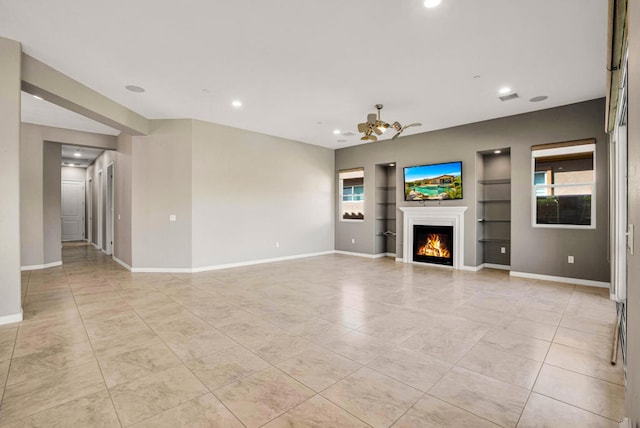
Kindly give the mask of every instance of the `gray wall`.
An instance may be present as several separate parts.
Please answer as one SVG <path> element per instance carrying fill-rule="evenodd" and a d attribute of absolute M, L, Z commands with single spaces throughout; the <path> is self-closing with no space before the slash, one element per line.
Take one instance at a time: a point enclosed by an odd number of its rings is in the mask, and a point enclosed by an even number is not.
<path fill-rule="evenodd" d="M 57 262 L 61 262 L 62 258 L 61 251 L 62 232 L 61 231 L 61 144 L 45 141 L 43 149 L 43 234 L 44 251 L 43 262 L 45 264 Z"/>
<path fill-rule="evenodd" d="M 5 317 L 17 316 L 21 313 L 20 242 L 20 118 L 21 52 L 20 44 L 4 38 L 0 38 L 0 192 L 2 199 L 0 206 L 0 318 Z"/>
<path fill-rule="evenodd" d="M 600 99 L 557 108 L 409 136 L 392 141 L 385 141 L 336 150 L 336 170 L 358 167 L 365 167 L 366 210 L 364 223 L 340 222 L 336 208 L 336 250 L 374 254 L 375 222 L 372 215 L 374 211 L 375 164 L 395 161 L 397 165 L 396 185 L 398 206 L 418 206 L 418 203 L 404 202 L 402 174 L 403 167 L 428 163 L 435 163 L 461 160 L 463 164 L 463 200 L 434 202 L 427 202 L 427 206 L 468 206 L 465 216 L 465 266 L 475 266 L 477 262 L 476 199 L 476 152 L 505 147 L 511 147 L 512 187 L 512 247 L 511 269 L 520 272 L 603 281 L 609 281 L 609 268 L 607 258 L 607 237 L 608 229 L 607 206 L 608 201 L 607 186 L 607 139 L 604 133 L 604 100 Z M 532 228 L 531 223 L 531 145 L 581 139 L 597 138 L 597 228 L 593 230 L 567 230 Z M 402 238 L 398 236 L 396 249 L 397 257 L 402 257 Z M 575 265 L 567 264 L 567 255 L 575 256 Z M 402 231 L 402 218 L 398 213 L 398 231 Z M 536 253 L 531 248 L 545 249 Z M 356 238 L 356 244 L 351 244 L 351 238 Z"/>
<path fill-rule="evenodd" d="M 131 135 L 123 133 L 118 137 L 118 149 L 116 154 L 115 169 L 115 175 L 114 179 L 115 183 L 115 207 L 114 256 L 130 266 L 132 265 L 131 244 L 131 213 L 132 191 L 132 140 Z"/>
<path fill-rule="evenodd" d="M 640 58 L 638 54 L 640 50 L 640 39 L 637 35 L 636 31 L 640 32 L 640 0 L 630 0 L 628 21 L 630 38 L 629 39 L 628 104 L 629 109 L 628 136 L 629 149 L 628 154 L 628 203 L 628 222 L 635 225 L 635 255 L 628 255 L 628 285 L 627 308 L 627 373 L 626 410 L 632 421 L 632 426 L 637 428 L 640 424 L 640 274 L 640 208 L 640 144 Z"/>
<path fill-rule="evenodd" d="M 192 120 L 159 120 L 151 122 L 151 133 L 145 137 L 132 136 L 132 224 L 132 266 L 139 268 L 191 268 L 192 256 L 192 198 L 191 194 L 192 178 L 191 164 L 192 160 Z M 176 215 L 176 222 L 169 222 L 169 215 Z"/>
<path fill-rule="evenodd" d="M 85 181 L 86 177 L 86 168 L 80 167 L 61 167 L 61 179 L 65 180 L 66 179 L 68 180 Z"/>
<path fill-rule="evenodd" d="M 20 161 L 20 204 L 21 266 L 35 266 L 44 264 L 44 239 L 43 178 L 43 142 L 37 127 L 23 124 L 21 128 Z"/>
<path fill-rule="evenodd" d="M 113 162 L 116 166 L 116 152 L 113 150 L 105 150 L 86 170 L 86 177 L 87 183 L 92 177 L 92 243 L 98 246 L 99 209 L 101 209 L 102 223 L 102 248 L 106 248 L 106 204 L 107 166 Z M 100 192 L 99 187 L 102 186 L 102 201 L 99 201 Z M 114 226 L 117 226 L 117 213 L 115 213 Z M 102 171 L 102 177 L 99 176 L 99 171 Z M 114 173 L 114 180 L 118 178 Z"/>
<path fill-rule="evenodd" d="M 192 181 L 193 185 L 193 221 L 192 225 L 193 267 L 198 267 L 290 256 L 333 250 L 334 154 L 328 149 L 243 130 L 200 121 L 193 121 Z"/>

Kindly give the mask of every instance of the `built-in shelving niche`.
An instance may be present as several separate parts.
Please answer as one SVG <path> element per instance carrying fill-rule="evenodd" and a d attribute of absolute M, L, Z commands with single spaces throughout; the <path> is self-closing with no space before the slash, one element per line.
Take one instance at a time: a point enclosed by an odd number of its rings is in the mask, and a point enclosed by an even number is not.
<path fill-rule="evenodd" d="M 396 251 L 396 220 L 397 216 L 396 201 L 396 170 L 395 163 L 376 164 L 375 173 L 375 181 L 376 185 L 375 192 L 375 253 L 380 254 L 395 255 Z"/>
<path fill-rule="evenodd" d="M 510 152 L 508 148 L 499 149 L 500 153 L 496 153 L 497 149 L 477 153 L 476 167 L 477 175 L 477 212 L 478 262 L 488 267 L 508 269 L 510 265 L 511 217 L 511 171 Z"/>

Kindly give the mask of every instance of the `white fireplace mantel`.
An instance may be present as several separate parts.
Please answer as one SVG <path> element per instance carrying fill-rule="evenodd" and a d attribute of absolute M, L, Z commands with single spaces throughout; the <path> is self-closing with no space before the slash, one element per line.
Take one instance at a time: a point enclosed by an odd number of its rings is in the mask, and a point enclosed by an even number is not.
<path fill-rule="evenodd" d="M 413 235 L 414 225 L 453 226 L 453 243 L 454 247 L 453 266 L 454 269 L 462 269 L 464 264 L 464 213 L 468 207 L 454 206 L 456 207 L 424 207 L 402 207 L 398 208 L 403 212 L 403 262 L 408 263 L 413 263 Z"/>

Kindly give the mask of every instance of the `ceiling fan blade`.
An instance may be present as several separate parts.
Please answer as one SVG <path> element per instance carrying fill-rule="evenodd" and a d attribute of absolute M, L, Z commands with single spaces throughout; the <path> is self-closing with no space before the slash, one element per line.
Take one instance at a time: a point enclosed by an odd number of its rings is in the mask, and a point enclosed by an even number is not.
<path fill-rule="evenodd" d="M 382 135 L 383 133 L 384 132 L 377 127 L 375 126 L 371 128 L 373 129 L 373 131 L 378 135 Z"/>
<path fill-rule="evenodd" d="M 369 138 L 372 141 L 376 141 L 379 139 L 374 135 L 370 135 Z"/>
<path fill-rule="evenodd" d="M 374 124 L 377 118 L 375 113 L 371 113 L 367 115 L 367 123 L 371 125 Z"/>
<path fill-rule="evenodd" d="M 413 123 L 408 125 L 407 125 L 401 129 L 403 129 L 403 130 L 409 127 L 418 126 L 422 126 L 422 123 Z"/>
<path fill-rule="evenodd" d="M 360 132 L 365 133 L 369 127 L 369 124 L 367 123 L 360 123 L 357 125 L 359 133 Z"/>

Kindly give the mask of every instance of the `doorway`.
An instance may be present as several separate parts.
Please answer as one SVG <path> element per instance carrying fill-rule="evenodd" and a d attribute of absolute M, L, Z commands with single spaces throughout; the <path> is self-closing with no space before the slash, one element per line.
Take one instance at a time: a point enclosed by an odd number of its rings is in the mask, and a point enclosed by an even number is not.
<path fill-rule="evenodd" d="M 87 222 L 87 240 L 90 245 L 93 241 L 93 179 L 89 177 L 88 181 L 87 196 L 88 201 L 86 205 L 87 205 L 87 210 L 86 214 Z"/>
<path fill-rule="evenodd" d="M 104 247 L 106 254 L 110 255 L 113 253 L 114 227 L 114 166 L 112 162 L 107 168 L 106 185 L 106 208 L 105 212 L 106 218 L 106 234 L 105 247 Z"/>
<path fill-rule="evenodd" d="M 103 249 L 103 217 L 102 212 L 103 202 L 103 189 L 102 170 L 99 170 L 97 175 L 98 179 L 98 206 L 97 239 L 97 245 L 99 249 Z"/>

